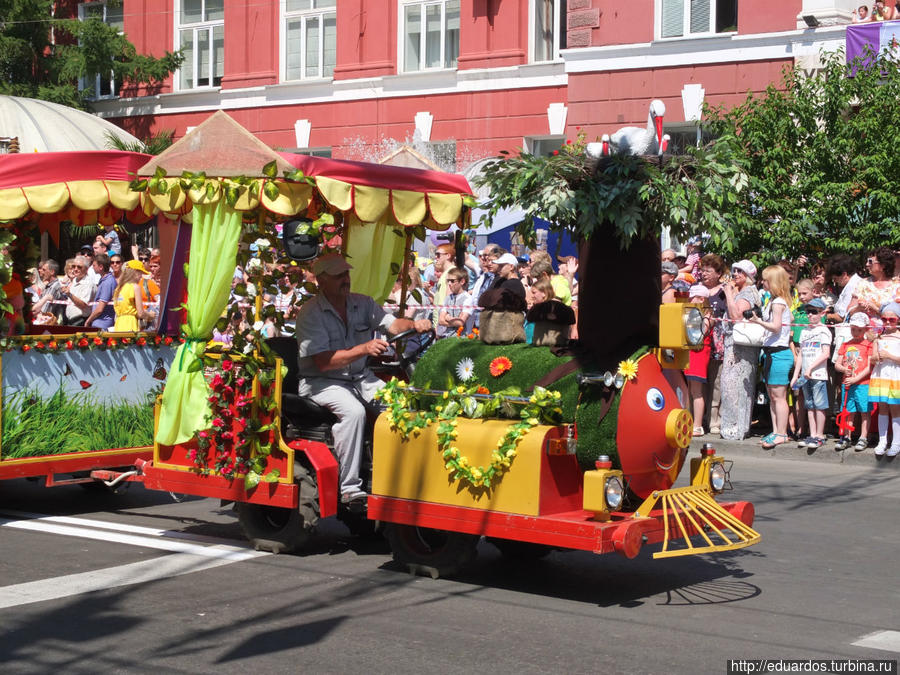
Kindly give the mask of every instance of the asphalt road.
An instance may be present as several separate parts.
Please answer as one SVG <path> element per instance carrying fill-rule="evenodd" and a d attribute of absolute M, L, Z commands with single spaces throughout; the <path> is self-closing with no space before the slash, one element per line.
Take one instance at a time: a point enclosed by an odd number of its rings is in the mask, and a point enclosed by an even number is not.
<path fill-rule="evenodd" d="M 483 541 L 475 565 L 455 579 L 414 578 L 394 564 L 384 545 L 353 541 L 340 523 L 326 521 L 313 549 L 303 556 L 258 554 L 244 547 L 233 512 L 208 499 L 173 503 L 169 496 L 133 487 L 123 495 L 89 494 L 76 486 L 48 489 L 22 480 L 0 484 L 0 661 L 3 673 L 96 673 L 119 672 L 196 673 L 474 673 L 726 673 L 726 659 L 900 658 L 897 521 L 900 514 L 900 475 L 867 467 L 741 456 L 732 471 L 736 490 L 728 498 L 753 500 L 763 541 L 755 547 L 721 555 L 655 560 L 645 551 L 635 560 L 577 552 L 556 552 L 536 563 L 512 563 Z M 854 645 L 866 637 L 885 649 Z"/>

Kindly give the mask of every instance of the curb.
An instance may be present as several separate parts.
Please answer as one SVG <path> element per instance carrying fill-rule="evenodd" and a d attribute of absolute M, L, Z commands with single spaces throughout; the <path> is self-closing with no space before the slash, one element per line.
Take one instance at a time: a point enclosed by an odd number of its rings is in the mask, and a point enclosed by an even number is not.
<path fill-rule="evenodd" d="M 693 440 L 690 447 L 689 456 L 698 453 L 704 443 L 709 443 L 726 458 L 733 456 L 743 456 L 760 457 L 798 461 L 811 461 L 838 465 L 843 464 L 861 468 L 867 467 L 880 471 L 900 471 L 900 456 L 892 458 L 874 456 L 873 447 L 857 452 L 852 449 L 837 452 L 834 448 L 835 439 L 829 438 L 825 445 L 815 451 L 798 447 L 794 440 L 771 449 L 764 449 L 759 445 L 760 437 L 754 436 L 740 441 L 726 440 L 710 433 L 704 436 Z"/>

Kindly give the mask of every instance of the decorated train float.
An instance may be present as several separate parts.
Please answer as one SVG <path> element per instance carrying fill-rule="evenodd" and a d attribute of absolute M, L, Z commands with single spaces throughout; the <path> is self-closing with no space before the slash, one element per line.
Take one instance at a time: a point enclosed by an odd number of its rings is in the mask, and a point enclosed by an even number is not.
<path fill-rule="evenodd" d="M 175 231 L 165 310 L 179 323 L 178 335 L 36 334 L 6 340 L 3 358 L 3 437 L 0 446 L 0 477 L 43 474 L 51 484 L 61 472 L 88 470 L 74 480 L 141 481 L 147 488 L 234 501 L 245 534 L 256 547 L 277 552 L 303 549 L 320 519 L 337 514 L 356 533 L 384 529 L 397 561 L 432 575 L 451 573 L 473 557 L 479 537 L 489 537 L 505 554 L 536 556 L 554 549 L 577 549 L 635 557 L 646 544 L 660 557 L 730 550 L 757 543 L 752 503 L 715 501 L 730 485 L 726 462 L 710 445 L 688 459 L 693 421 L 685 406 L 687 390 L 682 373 L 688 351 L 703 342 L 703 307 L 681 303 L 659 306 L 659 249 L 653 238 L 637 236 L 624 255 L 616 240 L 602 228 L 582 247 L 579 342 L 567 341 L 568 319 L 560 308 L 535 315 L 540 346 L 511 340 L 502 326 L 516 312 L 498 295 L 482 317 L 482 334 L 440 340 L 425 351 L 413 370 L 403 357 L 377 366 L 387 383 L 378 397 L 385 409 L 374 423 L 365 461 L 367 509 L 349 508 L 338 500 L 338 464 L 330 449 L 332 413 L 297 395 L 296 342 L 290 338 L 264 339 L 259 328 L 273 313 L 256 300 L 257 324 L 242 333 L 229 349 L 210 342 L 214 326 L 227 324 L 235 310 L 228 302 L 236 262 L 247 262 L 249 243 L 256 243 L 262 260 L 251 277 L 258 290 L 273 287 L 264 263 L 288 262 L 288 230 L 316 243 L 322 240 L 352 260 L 351 287 L 383 301 L 410 254 L 412 241 L 427 230 L 465 229 L 474 200 L 466 180 L 450 174 L 274 153 L 223 113 L 217 113 L 159 156 L 130 158 L 131 183 L 106 188 L 106 197 L 84 201 L 77 176 L 58 176 L 59 195 L 29 172 L 31 183 L 14 188 L 0 158 L 0 219 L 37 224 L 108 207 L 166 217 L 159 226 Z M 84 442 L 76 430 L 63 432 L 65 449 L 58 459 L 33 453 L 24 471 L 13 429 L 24 423 L 41 426 L 44 418 L 28 418 L 26 408 L 37 400 L 76 396 L 90 390 L 107 381 L 123 400 L 126 382 L 153 417 L 152 440 L 144 433 L 127 452 L 110 441 Z M 688 485 L 672 487 L 685 464 L 689 466 Z M 628 286 L 609 292 L 609 281 L 628 277 Z M 84 398 L 81 402 L 99 408 L 107 402 Z"/>

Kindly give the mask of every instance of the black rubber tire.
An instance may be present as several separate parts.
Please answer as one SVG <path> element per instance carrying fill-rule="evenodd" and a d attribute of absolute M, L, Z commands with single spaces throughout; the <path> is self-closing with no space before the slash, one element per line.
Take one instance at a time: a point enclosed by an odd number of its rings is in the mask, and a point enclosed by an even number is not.
<path fill-rule="evenodd" d="M 291 509 L 241 502 L 235 505 L 241 527 L 247 539 L 256 550 L 276 553 L 289 553 L 302 549 L 313 535 L 314 529 L 318 523 L 320 514 L 317 483 L 313 474 L 298 462 L 295 466 L 295 481 L 299 487 L 299 505 L 297 509 Z"/>
<path fill-rule="evenodd" d="M 363 539 L 372 540 L 383 538 L 383 528 L 380 521 L 373 520 L 369 520 L 365 512 L 357 512 L 341 508 L 338 512 L 337 517 L 348 529 L 353 536 Z"/>
<path fill-rule="evenodd" d="M 452 575 L 475 558 L 479 536 L 420 527 L 392 523 L 387 525 L 385 535 L 391 547 L 395 561 L 408 567 L 410 572 L 430 576 L 435 579 L 439 577 Z"/>
<path fill-rule="evenodd" d="M 554 547 L 536 543 L 496 538 L 489 538 L 490 543 L 497 547 L 503 556 L 512 560 L 527 561 L 539 560 L 554 551 Z"/>

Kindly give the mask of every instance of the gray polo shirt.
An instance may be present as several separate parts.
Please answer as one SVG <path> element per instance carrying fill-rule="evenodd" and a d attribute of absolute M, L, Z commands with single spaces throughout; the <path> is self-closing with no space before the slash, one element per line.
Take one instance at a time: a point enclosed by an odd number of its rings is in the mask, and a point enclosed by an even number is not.
<path fill-rule="evenodd" d="M 368 296 L 351 292 L 347 301 L 347 315 L 348 321 L 346 325 L 332 305 L 322 294 L 318 294 L 303 305 L 296 319 L 296 331 L 299 347 L 299 377 L 304 378 L 324 378 L 351 381 L 361 380 L 366 374 L 366 357 L 361 357 L 343 368 L 322 372 L 316 366 L 312 357 L 323 352 L 346 350 L 373 339 L 375 329 L 385 330 L 393 324 L 395 317 L 387 313 Z"/>

